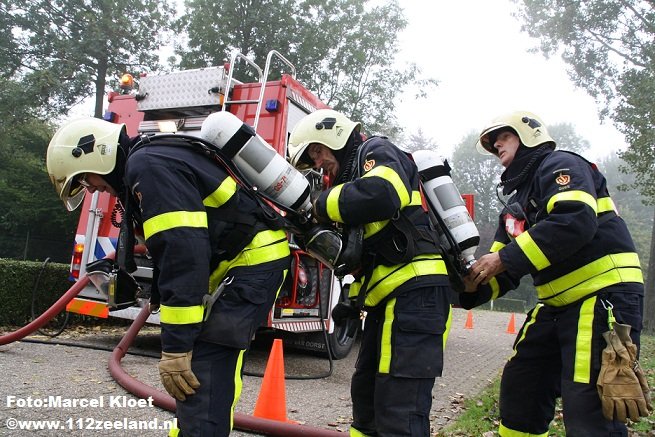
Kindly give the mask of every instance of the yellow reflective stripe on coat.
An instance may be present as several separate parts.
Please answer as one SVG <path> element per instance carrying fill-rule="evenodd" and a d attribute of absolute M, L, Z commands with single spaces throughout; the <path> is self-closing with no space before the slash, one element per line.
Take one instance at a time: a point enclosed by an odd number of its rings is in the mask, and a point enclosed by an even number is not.
<path fill-rule="evenodd" d="M 352 298 L 356 298 L 359 294 L 362 284 L 362 282 L 354 282 L 349 285 L 348 290 L 349 291 L 348 295 L 349 299 Z M 360 280 L 363 281 L 363 280 L 364 279 Z"/>
<path fill-rule="evenodd" d="M 594 310 L 597 298 L 595 296 L 585 301 L 581 305 L 576 338 L 573 381 L 586 384 L 590 383 L 591 373 L 592 351 L 592 340 L 593 330 Z"/>
<path fill-rule="evenodd" d="M 552 196 L 548 201 L 546 209 L 549 214 L 554 207 L 557 202 L 562 201 L 577 201 L 585 203 L 593 209 L 596 214 L 598 212 L 598 208 L 596 199 L 590 194 L 586 192 L 578 190 L 574 190 L 568 191 L 561 192 Z"/>
<path fill-rule="evenodd" d="M 226 275 L 230 269 L 237 267 L 257 265 L 272 261 L 278 260 L 290 255 L 288 241 L 284 230 L 267 230 L 257 233 L 251 241 L 235 258 L 221 262 L 217 268 L 210 274 L 209 290 L 215 290 L 218 285 Z"/>
<path fill-rule="evenodd" d="M 597 203 L 598 207 L 597 214 L 599 214 L 612 211 L 618 214 L 618 211 L 611 197 L 603 197 L 597 199 Z"/>
<path fill-rule="evenodd" d="M 627 253 L 609 254 L 546 284 L 536 286 L 539 299 L 552 306 L 563 306 L 576 301 L 600 289 L 623 282 L 631 282 L 644 283 L 638 255 L 632 252 Z"/>
<path fill-rule="evenodd" d="M 204 305 L 199 305 L 184 307 L 173 307 L 164 305 L 160 305 L 160 322 L 170 324 L 188 324 L 199 323 L 203 321 L 204 309 Z"/>
<path fill-rule="evenodd" d="M 492 244 L 490 249 L 489 252 L 493 253 L 499 251 L 507 245 L 498 241 L 494 241 Z"/>
<path fill-rule="evenodd" d="M 394 297 L 387 302 L 385 309 L 385 313 L 380 342 L 380 357 L 378 365 L 378 373 L 389 374 L 392 355 L 392 347 L 391 343 L 392 339 L 392 329 L 394 321 L 394 310 L 396 302 Z"/>
<path fill-rule="evenodd" d="M 500 287 L 498 281 L 494 276 L 489 282 L 488 285 L 490 286 L 492 294 L 491 295 L 491 300 L 494 300 L 498 298 L 500 291 Z"/>
<path fill-rule="evenodd" d="M 411 263 L 392 266 L 385 266 L 381 265 L 376 267 L 371 275 L 365 301 L 365 305 L 370 306 L 374 306 L 381 302 L 384 298 L 401 285 L 412 278 L 429 275 L 447 275 L 446 265 L 440 255 L 432 254 L 426 254 L 415 257 Z"/>
<path fill-rule="evenodd" d="M 143 224 L 144 236 L 146 240 L 159 232 L 181 227 L 208 228 L 207 217 L 205 211 L 172 211 L 155 216 L 147 220 Z"/>
<path fill-rule="evenodd" d="M 398 173 L 389 167 L 385 166 L 379 166 L 374 168 L 362 176 L 363 178 L 372 177 L 378 177 L 389 182 L 393 187 L 399 198 L 400 202 L 400 210 L 410 203 L 411 197 Z"/>
<path fill-rule="evenodd" d="M 364 240 L 374 235 L 386 226 L 389 222 L 389 220 L 384 220 L 375 222 L 364 224 Z M 419 191 L 413 191 L 411 200 L 408 206 L 422 206 L 421 196 Z"/>
<path fill-rule="evenodd" d="M 331 220 L 336 222 L 343 223 L 343 220 L 339 208 L 339 198 L 341 191 L 343 188 L 343 184 L 333 187 L 330 191 L 327 198 L 326 203 L 326 209 L 328 216 Z"/>
<path fill-rule="evenodd" d="M 208 207 L 218 208 L 223 205 L 229 200 L 230 200 L 237 191 L 238 188 L 235 180 L 231 177 L 227 177 L 219 186 L 217 189 L 203 200 L 203 204 Z"/>
<path fill-rule="evenodd" d="M 501 423 L 499 427 L 499 436 L 504 437 L 548 437 L 548 432 L 540 434 L 534 434 L 518 431 L 513 430 L 507 427 Z"/>
<path fill-rule="evenodd" d="M 532 238 L 529 232 L 524 232 L 517 236 L 515 240 L 518 245 L 524 254 L 538 271 L 549 267 L 551 264 L 543 252 Z"/>

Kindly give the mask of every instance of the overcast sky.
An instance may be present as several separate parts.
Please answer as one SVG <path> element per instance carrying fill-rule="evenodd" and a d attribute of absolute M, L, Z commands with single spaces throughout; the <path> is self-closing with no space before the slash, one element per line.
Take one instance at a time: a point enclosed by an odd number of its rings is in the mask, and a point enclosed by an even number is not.
<path fill-rule="evenodd" d="M 536 47 L 537 41 L 520 31 L 520 22 L 510 14 L 515 7 L 510 0 L 399 0 L 409 22 L 406 31 L 399 38 L 401 49 L 398 59 L 403 62 L 414 62 L 422 68 L 424 75 L 441 81 L 439 86 L 432 91 L 427 99 L 416 101 L 411 95 L 404 96 L 398 112 L 399 117 L 408 130 L 421 128 L 426 136 L 433 138 L 447 157 L 454 146 L 471 130 L 478 132 L 495 116 L 518 109 L 530 110 L 540 116 L 547 125 L 563 122 L 573 123 L 579 135 L 591 142 L 591 149 L 585 154 L 592 160 L 626 147 L 624 137 L 607 121 L 603 124 L 599 121 L 597 104 L 583 90 L 575 88 L 567 76 L 565 64 L 559 58 L 546 60 L 541 54 L 527 53 L 528 49 Z"/>

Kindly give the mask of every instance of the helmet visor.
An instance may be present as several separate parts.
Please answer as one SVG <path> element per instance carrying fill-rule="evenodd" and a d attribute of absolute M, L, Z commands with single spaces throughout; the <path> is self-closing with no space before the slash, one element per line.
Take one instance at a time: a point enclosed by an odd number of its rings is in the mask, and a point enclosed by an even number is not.
<path fill-rule="evenodd" d="M 310 158 L 308 154 L 308 148 L 311 143 L 309 141 L 302 143 L 297 146 L 294 154 L 291 158 L 291 163 L 296 169 L 300 170 L 304 170 L 312 168 L 314 166 L 314 162 Z"/>
<path fill-rule="evenodd" d="M 85 186 L 87 185 L 83 178 L 84 174 L 76 175 L 70 178 L 64 186 L 60 194 L 60 197 L 64 203 L 68 211 L 73 211 L 81 204 L 87 191 Z"/>

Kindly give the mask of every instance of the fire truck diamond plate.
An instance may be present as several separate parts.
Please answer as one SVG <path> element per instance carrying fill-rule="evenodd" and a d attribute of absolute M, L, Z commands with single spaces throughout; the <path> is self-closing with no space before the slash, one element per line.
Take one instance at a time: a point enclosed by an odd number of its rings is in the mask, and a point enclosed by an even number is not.
<path fill-rule="evenodd" d="M 146 97 L 137 103 L 138 110 L 142 111 L 186 107 L 195 107 L 219 105 L 219 93 L 210 91 L 213 88 L 224 89 L 226 78 L 224 67 L 214 67 L 201 69 L 183 71 L 161 75 L 145 76 L 140 79 L 139 88 L 139 94 Z"/>

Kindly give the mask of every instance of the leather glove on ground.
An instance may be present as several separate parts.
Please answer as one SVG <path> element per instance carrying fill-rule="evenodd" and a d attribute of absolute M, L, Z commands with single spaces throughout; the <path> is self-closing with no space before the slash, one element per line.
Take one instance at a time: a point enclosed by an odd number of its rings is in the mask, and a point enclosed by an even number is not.
<path fill-rule="evenodd" d="M 614 328 L 619 338 L 627 350 L 630 360 L 632 368 L 639 381 L 646 404 L 649 411 L 653 411 L 650 399 L 650 390 L 648 384 L 647 379 L 643 370 L 640 366 L 637 357 L 638 354 L 637 347 L 632 341 L 630 336 L 631 326 L 629 325 L 615 323 Z"/>
<path fill-rule="evenodd" d="M 639 416 L 648 416 L 648 409 L 639 380 L 632 368 L 629 353 L 614 330 L 602 334 L 608 344 L 602 353 L 602 361 L 601 368 L 597 383 L 597 387 L 601 401 L 604 416 L 609 420 L 618 420 L 625 423 L 628 417 L 634 421 L 639 420 Z"/>
<path fill-rule="evenodd" d="M 158 366 L 161 380 L 167 392 L 177 400 L 184 401 L 187 395 L 195 394 L 195 389 L 201 385 L 191 370 L 191 364 L 192 352 L 180 353 L 162 352 L 162 356 Z"/>

